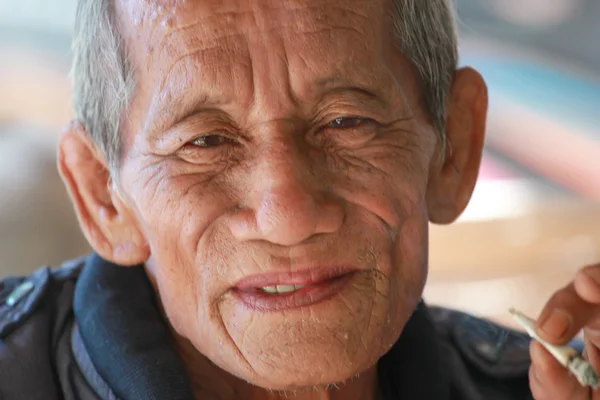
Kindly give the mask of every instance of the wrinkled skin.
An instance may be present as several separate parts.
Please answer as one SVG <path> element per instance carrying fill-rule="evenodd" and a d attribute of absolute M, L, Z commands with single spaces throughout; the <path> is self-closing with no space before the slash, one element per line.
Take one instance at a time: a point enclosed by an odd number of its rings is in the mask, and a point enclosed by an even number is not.
<path fill-rule="evenodd" d="M 117 1 L 118 24 L 136 67 L 137 90 L 122 124 L 123 151 L 119 171 L 113 175 L 114 183 L 108 190 L 109 174 L 81 125 L 71 123 L 61 141 L 59 166 L 75 204 L 84 232 L 99 255 L 125 266 L 144 262 L 200 398 L 210 392 L 219 398 L 273 398 L 280 395 L 260 389 L 299 390 L 316 387 L 321 391 L 302 392 L 305 398 L 374 398 L 376 362 L 396 341 L 421 296 L 427 273 L 427 221 L 450 222 L 464 209 L 474 185 L 480 159 L 486 111 L 486 86 L 476 72 L 467 68 L 456 72 L 445 134 L 454 152 L 446 154 L 420 104 L 420 85 L 408 61 L 397 51 L 390 31 L 388 2 L 369 0 L 313 0 L 285 2 L 261 0 L 164 2 Z M 263 312 L 243 306 L 231 292 L 239 279 L 262 272 L 299 270 L 329 265 L 350 266 L 360 271 L 336 297 L 310 306 L 278 312 Z M 326 390 L 326 385 L 347 380 L 361 374 L 339 390 Z"/>

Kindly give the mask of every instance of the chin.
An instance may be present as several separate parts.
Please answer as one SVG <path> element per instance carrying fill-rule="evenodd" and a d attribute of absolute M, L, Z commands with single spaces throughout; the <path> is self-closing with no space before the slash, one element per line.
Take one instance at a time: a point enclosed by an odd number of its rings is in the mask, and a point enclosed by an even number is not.
<path fill-rule="evenodd" d="M 247 377 L 247 381 L 255 386 L 275 391 L 292 392 L 296 392 L 308 390 L 328 389 L 353 379 L 368 370 L 376 364 L 381 355 L 375 355 L 364 359 L 357 360 L 352 363 L 346 358 L 336 359 L 307 360 L 305 365 L 290 364 L 286 366 L 275 368 L 272 366 L 259 367 L 255 376 Z"/>
<path fill-rule="evenodd" d="M 241 349 L 246 362 L 251 366 L 252 374 L 239 377 L 257 386 L 279 391 L 296 391 L 305 389 L 325 388 L 349 380 L 376 365 L 378 361 L 391 347 L 399 337 L 403 323 L 399 323 L 401 329 L 392 329 L 381 316 L 386 313 L 378 312 L 374 310 L 370 326 L 362 322 L 360 327 L 355 320 L 359 319 L 332 313 L 328 320 L 322 316 L 282 324 L 285 329 L 275 327 L 263 337 L 264 341 L 255 347 L 247 346 Z"/>

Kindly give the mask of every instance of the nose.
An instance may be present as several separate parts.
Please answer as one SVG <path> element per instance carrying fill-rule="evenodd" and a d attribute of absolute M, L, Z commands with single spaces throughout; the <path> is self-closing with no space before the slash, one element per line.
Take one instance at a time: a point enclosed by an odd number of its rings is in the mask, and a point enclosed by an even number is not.
<path fill-rule="evenodd" d="M 233 219 L 232 231 L 237 240 L 263 240 L 283 246 L 292 246 L 302 243 L 314 235 L 335 232 L 342 226 L 344 218 L 344 208 L 343 203 L 325 192 L 323 183 L 324 177 L 318 177 L 318 168 L 310 168 L 311 158 L 308 151 L 303 151 L 291 141 L 287 143 L 279 143 L 275 146 L 268 146 L 261 152 L 250 178 L 252 184 L 245 202 L 247 206 L 242 208 Z"/>

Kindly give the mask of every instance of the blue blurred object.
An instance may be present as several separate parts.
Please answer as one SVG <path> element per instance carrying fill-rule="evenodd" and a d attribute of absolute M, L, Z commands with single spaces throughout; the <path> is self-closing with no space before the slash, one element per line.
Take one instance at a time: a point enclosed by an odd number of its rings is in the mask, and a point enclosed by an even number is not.
<path fill-rule="evenodd" d="M 486 57 L 468 54 L 463 59 L 463 63 L 471 65 L 479 70 L 485 78 L 490 89 L 491 96 L 499 95 L 516 103 L 568 126 L 579 131 L 589 133 L 600 141 L 600 83 L 584 79 L 572 74 L 554 69 L 548 66 L 515 59 Z"/>

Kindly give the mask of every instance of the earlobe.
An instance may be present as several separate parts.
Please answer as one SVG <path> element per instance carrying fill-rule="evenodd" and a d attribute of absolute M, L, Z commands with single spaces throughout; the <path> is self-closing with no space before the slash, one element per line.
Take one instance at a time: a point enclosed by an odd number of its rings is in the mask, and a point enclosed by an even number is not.
<path fill-rule="evenodd" d="M 447 143 L 445 156 L 441 164 L 432 168 L 428 188 L 427 199 L 430 221 L 439 224 L 447 224 L 456 220 L 465 209 L 470 199 L 478 177 L 484 141 L 487 112 L 487 90 L 484 80 L 478 72 L 470 68 L 462 68 L 455 73 L 449 97 L 445 131 Z"/>
<path fill-rule="evenodd" d="M 136 265 L 148 260 L 150 253 L 148 246 L 136 220 L 128 208 L 109 187 L 110 174 L 103 160 L 81 124 L 75 121 L 70 123 L 65 129 L 59 140 L 57 159 L 58 169 L 72 201 L 82 230 L 86 238 L 94 250 L 102 257 L 119 265 Z"/>

